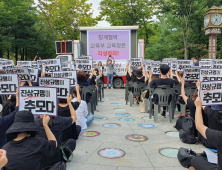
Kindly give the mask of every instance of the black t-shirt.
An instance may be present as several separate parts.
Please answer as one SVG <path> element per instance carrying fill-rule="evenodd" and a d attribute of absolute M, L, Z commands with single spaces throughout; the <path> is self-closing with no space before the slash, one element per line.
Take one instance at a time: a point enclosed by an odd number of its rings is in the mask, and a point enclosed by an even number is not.
<path fill-rule="evenodd" d="M 54 155 L 56 150 L 56 142 L 54 141 L 48 141 L 43 138 L 39 137 L 32 137 L 28 138 L 25 138 L 19 141 L 11 141 L 4 146 L 3 149 L 6 150 L 7 154 L 8 163 L 4 166 L 3 170 L 41 170 L 43 169 L 42 164 L 42 160 L 46 157 L 50 157 Z"/>
<path fill-rule="evenodd" d="M 170 86 L 172 89 L 174 84 L 178 84 L 178 81 L 175 80 L 170 78 L 164 78 L 166 79 L 159 78 L 154 79 L 150 84 L 150 87 L 153 88 L 155 88 L 159 86 Z"/>
<path fill-rule="evenodd" d="M 55 120 L 55 125 L 51 128 L 50 128 L 56 139 L 58 144 L 58 147 L 60 147 L 63 141 L 63 131 L 67 128 L 71 126 L 72 124 L 73 119 L 70 117 L 57 117 Z M 45 139 L 47 139 L 47 138 L 44 127 L 43 128 L 42 122 L 38 121 L 35 122 L 40 126 L 39 138 L 40 137 L 41 137 Z"/>
<path fill-rule="evenodd" d="M 222 131 L 222 113 L 218 111 L 212 109 L 208 107 L 205 107 L 204 112 L 207 115 L 208 119 L 208 126 L 210 129 Z"/>
<path fill-rule="evenodd" d="M 141 78 L 140 79 L 133 75 L 132 74 L 131 79 L 133 82 L 140 82 L 144 83 L 145 81 L 145 77 L 144 76 Z"/>
<path fill-rule="evenodd" d="M 222 170 L 222 133 L 221 131 L 213 130 L 208 128 L 206 131 L 206 133 L 207 141 L 217 149 L 218 153 L 218 159 L 217 170 Z"/>

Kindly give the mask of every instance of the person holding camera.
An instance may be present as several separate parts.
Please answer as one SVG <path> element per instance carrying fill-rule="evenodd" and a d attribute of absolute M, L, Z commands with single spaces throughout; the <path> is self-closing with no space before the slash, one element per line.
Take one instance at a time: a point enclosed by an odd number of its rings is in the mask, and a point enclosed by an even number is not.
<path fill-rule="evenodd" d="M 107 59 L 107 64 L 106 62 L 107 68 L 107 90 L 109 87 L 109 81 L 111 81 L 111 89 L 113 89 L 113 76 L 114 68 L 115 60 L 114 59 L 110 54 Z M 111 60 L 108 58 L 113 58 Z M 113 63 L 112 61 L 113 59 Z"/>

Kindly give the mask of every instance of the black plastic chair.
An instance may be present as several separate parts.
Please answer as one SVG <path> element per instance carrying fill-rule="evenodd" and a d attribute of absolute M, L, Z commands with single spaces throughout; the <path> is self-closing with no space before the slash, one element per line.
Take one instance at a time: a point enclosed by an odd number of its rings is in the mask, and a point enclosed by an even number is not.
<path fill-rule="evenodd" d="M 126 103 L 127 105 L 128 100 L 130 102 L 130 106 L 132 106 L 133 102 L 132 104 L 133 100 L 133 96 L 141 96 L 141 92 L 143 88 L 145 85 L 145 83 L 139 82 L 133 82 L 131 86 L 130 86 L 132 90 L 132 91 L 129 92 L 128 99 Z"/>
<path fill-rule="evenodd" d="M 86 101 L 86 98 L 87 94 L 91 94 L 91 97 L 93 95 L 93 91 L 88 87 L 90 86 L 81 86 L 82 92 L 81 99 L 85 101 Z M 87 103 L 88 108 L 88 112 L 93 114 L 94 116 L 94 110 L 92 101 L 92 97 L 89 102 L 90 103 Z"/>

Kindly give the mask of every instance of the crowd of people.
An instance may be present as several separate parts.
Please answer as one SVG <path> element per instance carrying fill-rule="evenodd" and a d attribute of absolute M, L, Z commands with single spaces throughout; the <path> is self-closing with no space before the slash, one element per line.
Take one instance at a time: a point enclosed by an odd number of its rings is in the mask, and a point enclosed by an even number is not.
<path fill-rule="evenodd" d="M 65 169 L 67 161 L 71 161 L 73 153 L 75 149 L 77 140 L 81 131 L 85 131 L 92 122 L 94 118 L 94 115 L 89 113 L 88 104 L 92 99 L 91 93 L 87 94 L 85 100 L 81 99 L 82 93 L 82 87 L 86 86 L 97 85 L 98 80 L 104 81 L 104 77 L 103 73 L 104 69 L 100 61 L 97 68 L 92 68 L 91 73 L 84 71 L 77 71 L 77 85 L 71 90 L 71 94 L 67 95 L 67 99 L 58 99 L 58 104 L 57 117 L 50 117 L 45 114 L 40 116 L 34 116 L 32 112 L 25 110 L 19 111 L 18 107 L 19 105 L 18 95 L 19 91 L 17 90 L 16 95 L 9 95 L 7 100 L 2 103 L 2 109 L 0 117 L 0 169 L 5 170 L 43 170 L 41 169 L 47 170 L 54 167 L 58 168 Z M 30 81 L 26 82 L 22 82 L 19 78 L 19 86 L 38 86 L 38 84 Z M 39 72 L 39 77 L 51 77 L 53 74 L 46 74 L 43 72 Z M 112 62 L 108 61 L 110 65 L 111 73 L 113 68 Z M 6 74 L 4 70 L 0 70 L 0 74 Z"/>
<path fill-rule="evenodd" d="M 180 104 L 177 104 L 178 112 L 179 110 L 178 122 L 186 117 L 192 118 L 195 122 L 195 136 L 198 142 L 202 144 L 206 147 L 212 149 L 216 149 L 218 153 L 218 165 L 209 162 L 202 157 L 197 156 L 192 159 L 191 164 L 190 170 L 211 170 L 222 169 L 222 150 L 221 146 L 222 134 L 222 105 L 216 106 L 202 106 L 201 99 L 198 94 L 200 90 L 200 81 L 195 82 L 190 81 L 188 82 L 184 80 L 183 76 L 183 72 L 172 71 L 168 65 L 164 64 L 160 65 L 160 75 L 153 75 L 152 71 L 146 72 L 143 64 L 139 67 L 133 70 L 131 68 L 131 63 L 126 68 L 126 78 L 128 82 L 133 82 L 144 83 L 144 86 L 150 86 L 150 88 L 154 89 L 158 87 L 168 87 L 172 88 L 180 84 L 181 86 L 181 94 L 178 96 L 182 97 L 179 102 L 182 104 L 186 104 L 186 109 L 185 113 L 181 113 Z M 195 87 L 196 90 L 191 98 L 186 95 L 185 90 L 188 87 Z M 158 104 L 158 95 L 152 94 L 151 100 L 156 104 Z M 161 115 L 166 118 L 166 107 L 163 107 Z M 196 58 L 192 58 L 194 61 L 194 66 L 199 66 L 199 62 Z M 139 104 L 140 98 L 142 96 L 134 96 L 136 99 L 136 103 Z M 128 91 L 133 92 L 133 87 L 128 86 Z M 146 97 L 148 100 L 150 94 L 148 90 L 146 93 Z M 151 106 L 153 111 L 154 115 L 154 106 Z"/>

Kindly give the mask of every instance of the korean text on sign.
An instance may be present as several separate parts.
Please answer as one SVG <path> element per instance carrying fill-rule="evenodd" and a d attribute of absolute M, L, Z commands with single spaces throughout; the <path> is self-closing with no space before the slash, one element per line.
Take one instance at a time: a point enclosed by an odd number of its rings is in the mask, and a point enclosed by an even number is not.
<path fill-rule="evenodd" d="M 200 96 L 202 100 L 202 105 L 204 106 L 221 105 L 222 105 L 222 91 L 221 87 L 222 85 L 222 81 L 213 81 L 211 82 L 201 82 L 200 95 Z"/>
<path fill-rule="evenodd" d="M 63 71 L 59 72 L 53 72 L 53 77 L 60 78 L 69 78 L 70 80 L 70 86 L 72 87 L 76 86 L 77 82 L 77 75 L 76 71 Z"/>
<path fill-rule="evenodd" d="M 66 78 L 56 78 L 46 77 L 42 77 L 40 78 L 39 79 L 39 86 L 42 87 L 56 87 L 57 89 L 57 94 L 58 98 L 63 99 L 67 99 L 67 95 L 71 94 L 70 93 L 70 79 Z"/>
<path fill-rule="evenodd" d="M 20 67 L 32 67 L 32 61 L 17 61 L 17 66 Z"/>
<path fill-rule="evenodd" d="M 222 81 L 222 69 L 213 69 L 205 68 L 201 68 L 200 71 L 200 79 L 201 83 L 203 81 Z"/>
<path fill-rule="evenodd" d="M 41 60 L 42 62 L 42 68 L 43 72 L 46 72 L 46 74 L 51 73 L 55 71 L 61 71 L 62 66 L 61 61 L 61 59 L 49 59 L 47 60 Z"/>
<path fill-rule="evenodd" d="M 78 59 L 76 59 L 76 70 L 87 71 L 91 71 L 92 70 L 93 62 L 92 60 Z"/>
<path fill-rule="evenodd" d="M 200 68 L 198 67 L 191 67 L 189 68 L 184 68 L 184 72 L 183 77 L 185 80 L 186 81 L 195 81 L 199 80 L 199 78 Z"/>
<path fill-rule="evenodd" d="M 20 81 L 31 81 L 31 77 L 29 73 L 28 68 L 18 67 L 20 68 L 11 68 L 5 69 L 5 70 L 7 74 L 10 73 L 17 73 L 19 78 L 22 80 Z"/>
<path fill-rule="evenodd" d="M 19 110 L 26 110 L 30 111 L 35 115 L 41 115 L 46 114 L 50 116 L 57 116 L 57 97 L 56 88 L 35 87 L 34 87 L 20 87 L 19 90 Z"/>
<path fill-rule="evenodd" d="M 38 81 L 38 69 L 28 68 L 29 74 L 30 72 L 31 79 L 33 83 L 37 83 Z"/>
<path fill-rule="evenodd" d="M 18 86 L 18 75 L 16 74 L 0 74 L 0 95 L 5 95 L 16 94 L 16 93 Z"/>
<path fill-rule="evenodd" d="M 177 63 L 177 71 L 179 72 L 183 72 L 183 69 L 186 68 L 193 67 L 193 60 L 178 60 Z"/>

